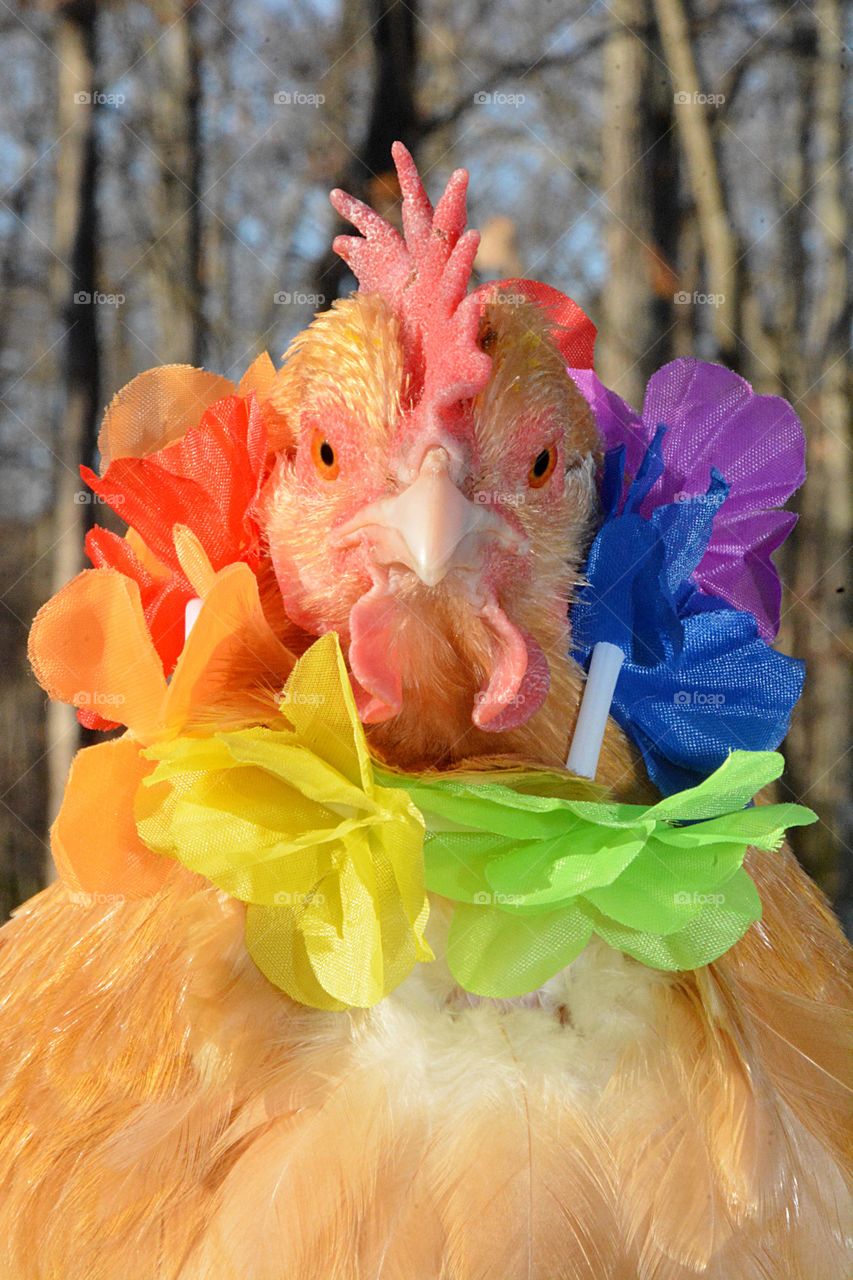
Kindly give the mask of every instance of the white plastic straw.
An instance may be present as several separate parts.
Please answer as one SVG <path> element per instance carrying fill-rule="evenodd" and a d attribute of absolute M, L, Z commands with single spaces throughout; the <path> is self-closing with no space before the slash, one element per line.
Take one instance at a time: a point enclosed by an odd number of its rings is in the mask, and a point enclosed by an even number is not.
<path fill-rule="evenodd" d="M 625 655 L 619 647 L 609 642 L 601 641 L 594 646 L 588 675 L 567 762 L 567 769 L 578 776 L 594 779 L 596 773 L 608 717 L 616 685 Z"/>
<path fill-rule="evenodd" d="M 185 642 L 188 637 L 199 615 L 202 605 L 202 598 L 195 597 L 189 600 L 185 607 Z"/>

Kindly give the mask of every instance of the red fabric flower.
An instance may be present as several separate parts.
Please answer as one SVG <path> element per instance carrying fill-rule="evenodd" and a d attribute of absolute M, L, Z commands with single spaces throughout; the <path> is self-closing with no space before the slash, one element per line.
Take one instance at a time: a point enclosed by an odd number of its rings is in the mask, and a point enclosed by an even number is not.
<path fill-rule="evenodd" d="M 182 571 L 166 570 L 159 574 L 146 567 L 139 558 L 128 540 L 106 529 L 95 526 L 86 536 L 85 547 L 89 559 L 95 568 L 114 568 L 135 581 L 139 587 L 145 618 L 156 649 L 163 663 L 165 673 L 170 674 L 183 647 L 185 605 L 195 594 Z"/>
<path fill-rule="evenodd" d="M 111 462 L 102 477 L 83 466 L 80 473 L 88 486 L 124 519 L 151 554 L 144 563 L 129 540 L 96 526 L 86 538 L 86 551 L 93 566 L 115 568 L 138 584 L 146 621 L 166 675 L 170 675 L 183 648 L 185 605 L 196 594 L 177 559 L 172 533 L 175 524 L 187 526 L 198 538 L 215 571 L 240 560 L 257 573 L 263 559 L 261 534 L 255 510 L 260 490 L 268 472 L 267 433 L 262 412 L 254 392 L 246 396 L 229 395 L 211 404 L 181 439 L 145 457 L 120 457 Z M 82 711 L 79 718 L 86 727 L 101 729 L 114 727 L 93 712 Z"/>
<path fill-rule="evenodd" d="M 111 463 L 101 478 L 88 468 L 80 468 L 84 481 L 138 533 L 151 552 L 175 573 L 180 572 L 171 534 L 175 524 L 186 525 L 195 533 L 216 570 L 239 560 L 256 568 L 261 556 L 261 538 L 254 508 L 265 474 L 267 439 L 262 415 L 255 396 L 228 396 L 206 409 L 199 423 L 175 443 L 143 458 L 119 458 Z"/>

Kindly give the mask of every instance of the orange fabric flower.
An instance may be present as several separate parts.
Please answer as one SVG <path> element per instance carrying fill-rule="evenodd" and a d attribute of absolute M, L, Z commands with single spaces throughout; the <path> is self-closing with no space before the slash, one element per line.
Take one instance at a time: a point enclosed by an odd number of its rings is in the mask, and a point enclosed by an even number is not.
<path fill-rule="evenodd" d="M 30 636 L 29 656 L 38 680 L 51 697 L 106 716 L 129 730 L 122 738 L 84 749 L 76 757 L 51 837 L 56 864 L 71 887 L 90 893 L 138 896 L 153 891 L 172 869 L 172 862 L 150 852 L 139 840 L 132 822 L 132 795 L 151 766 L 139 756 L 141 748 L 180 734 L 204 734 L 224 725 L 236 728 L 263 722 L 276 714 L 275 698 L 296 661 L 273 632 L 262 610 L 256 578 L 247 564 L 235 563 L 215 572 L 197 538 L 187 529 L 177 528 L 173 541 L 178 568 L 203 604 L 169 681 L 148 629 L 138 583 L 112 567 L 84 570 L 37 613 Z"/>
<path fill-rule="evenodd" d="M 135 582 L 139 589 L 145 620 L 166 674 L 171 673 L 183 647 L 186 604 L 192 596 L 191 588 L 182 573 L 176 573 L 159 564 L 148 566 L 138 557 L 131 540 L 99 526 L 95 526 L 86 535 L 85 548 L 91 563 L 97 568 L 112 568 Z M 107 726 L 95 722 L 99 717 L 88 717 L 82 710 L 77 716 L 89 728 L 114 727 L 114 721 Z"/>
<path fill-rule="evenodd" d="M 130 526 L 124 538 L 97 526 L 87 535 L 86 550 L 95 568 L 82 572 L 39 611 L 30 635 L 30 658 L 37 678 L 52 698 L 73 704 L 83 725 L 100 730 L 126 726 L 124 737 L 82 750 L 75 759 L 51 838 L 56 863 L 65 881 L 82 892 L 135 896 L 153 891 L 173 867 L 140 844 L 132 818 L 132 797 L 149 768 L 139 749 L 176 734 L 208 733 L 212 726 L 258 724 L 266 719 L 296 659 L 275 635 L 262 609 L 257 576 L 266 568 L 254 508 L 269 466 L 269 439 L 279 448 L 287 441 L 287 427 L 269 400 L 277 372 L 266 353 L 254 361 L 237 386 L 218 375 L 179 364 L 153 369 L 136 377 L 115 396 L 105 415 L 99 438 L 103 475 L 83 469 L 83 478 Z M 201 612 L 185 643 L 185 604 L 200 596 Z"/>

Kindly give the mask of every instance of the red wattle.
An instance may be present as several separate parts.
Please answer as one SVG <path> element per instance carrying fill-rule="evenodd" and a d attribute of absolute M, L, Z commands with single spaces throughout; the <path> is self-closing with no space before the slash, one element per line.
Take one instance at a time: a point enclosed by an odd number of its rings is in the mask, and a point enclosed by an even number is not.
<path fill-rule="evenodd" d="M 512 622 L 496 601 L 491 601 L 480 613 L 494 634 L 496 641 L 493 670 L 487 686 L 478 694 L 472 718 L 476 726 L 488 732 L 504 732 L 525 722 L 542 706 L 550 687 L 550 672 L 544 653 L 536 640 Z"/>
<path fill-rule="evenodd" d="M 355 689 L 356 702 L 363 723 L 380 723 L 398 714 L 402 707 L 402 675 L 395 655 L 399 620 L 398 604 L 394 596 L 390 594 L 384 577 L 376 577 L 370 590 L 350 610 L 350 632 L 349 663 L 352 674 L 360 687 Z"/>

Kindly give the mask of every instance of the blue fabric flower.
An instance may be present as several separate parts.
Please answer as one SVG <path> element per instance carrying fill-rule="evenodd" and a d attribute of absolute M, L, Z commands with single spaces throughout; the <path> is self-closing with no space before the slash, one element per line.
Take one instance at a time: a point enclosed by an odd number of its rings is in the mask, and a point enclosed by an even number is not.
<path fill-rule="evenodd" d="M 697 784 L 723 763 L 731 750 L 773 750 L 782 741 L 804 680 L 804 665 L 770 648 L 761 637 L 755 616 L 696 589 L 691 577 L 708 549 L 715 515 L 729 495 L 727 482 L 713 467 L 707 493 L 657 507 L 645 516 L 638 511 L 663 470 L 662 446 L 666 428 L 661 425 L 650 444 L 619 511 L 625 476 L 625 450 L 623 445 L 607 453 L 600 494 L 606 518 L 590 550 L 585 581 L 571 612 L 573 656 L 586 668 L 595 644 L 603 639 L 619 646 L 627 656 L 616 687 L 612 715 L 640 749 L 651 780 L 665 795 Z"/>
<path fill-rule="evenodd" d="M 797 520 L 795 513 L 779 510 L 805 479 L 805 442 L 802 427 L 792 406 L 778 397 L 757 395 L 746 381 L 725 367 L 683 356 L 663 366 L 649 379 L 641 415 L 605 387 L 591 369 L 573 369 L 569 372 L 592 408 L 606 450 L 625 445 L 627 474 L 634 478 L 660 421 L 669 427 L 661 453 L 663 464 L 642 500 L 639 513 L 647 517 L 656 507 L 702 493 L 712 464 L 718 467 L 732 487 L 724 507 L 714 523 L 713 535 L 692 579 L 698 589 L 756 617 L 760 633 L 768 642 L 778 633 L 782 586 L 771 556 L 790 533 Z"/>

